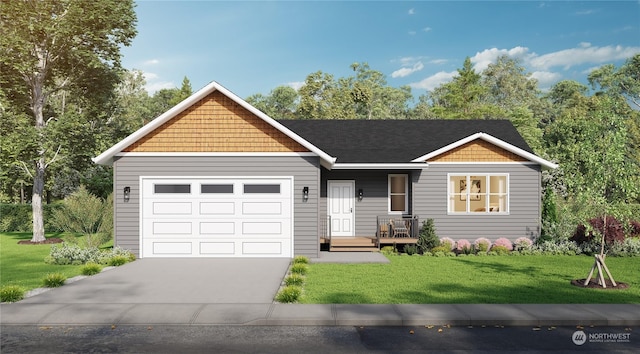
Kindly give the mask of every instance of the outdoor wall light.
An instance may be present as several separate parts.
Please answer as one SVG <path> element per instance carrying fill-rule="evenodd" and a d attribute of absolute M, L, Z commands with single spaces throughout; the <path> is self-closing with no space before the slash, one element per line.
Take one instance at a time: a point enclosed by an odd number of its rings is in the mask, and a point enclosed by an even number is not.
<path fill-rule="evenodd" d="M 130 198 L 130 188 L 131 187 L 127 186 L 125 187 L 124 188 L 124 203 L 129 202 Z"/>
<path fill-rule="evenodd" d="M 306 186 L 304 187 L 303 188 L 303 192 L 302 190 L 303 196 L 303 201 L 305 201 L 306 202 L 309 198 L 309 188 L 310 187 Z"/>
<path fill-rule="evenodd" d="M 363 189 L 359 188 L 361 189 L 358 189 L 358 200 L 361 201 L 362 201 L 363 197 Z"/>

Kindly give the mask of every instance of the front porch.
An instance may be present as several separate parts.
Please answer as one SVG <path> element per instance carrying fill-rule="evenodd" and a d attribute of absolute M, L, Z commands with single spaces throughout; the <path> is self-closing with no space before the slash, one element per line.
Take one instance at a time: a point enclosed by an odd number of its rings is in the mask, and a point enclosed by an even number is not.
<path fill-rule="evenodd" d="M 324 225 L 320 238 L 320 242 L 323 247 L 331 252 L 378 252 L 382 246 L 393 245 L 416 244 L 418 240 L 419 230 L 419 221 L 417 216 L 407 215 L 396 217 L 385 215 L 376 217 L 376 235 L 351 236 L 347 237 L 343 236 L 331 236 L 331 220 L 330 216 L 326 216 L 326 223 L 320 223 Z"/>

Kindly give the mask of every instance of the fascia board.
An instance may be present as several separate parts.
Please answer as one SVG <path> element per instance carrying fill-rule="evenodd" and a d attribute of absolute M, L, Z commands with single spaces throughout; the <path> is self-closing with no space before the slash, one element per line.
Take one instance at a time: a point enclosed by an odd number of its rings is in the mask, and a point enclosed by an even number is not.
<path fill-rule="evenodd" d="M 407 169 L 423 169 L 428 167 L 428 164 L 424 162 L 418 163 L 338 163 L 334 164 L 332 169 L 337 170 L 346 170 L 350 169 L 361 170 L 384 170 Z"/>
<path fill-rule="evenodd" d="M 489 134 L 480 132 L 455 142 L 432 152 L 412 160 L 412 162 L 422 162 L 463 145 L 477 139 L 481 139 L 513 153 L 530 161 L 532 161 L 550 169 L 554 169 L 558 168 L 558 165 L 526 151 L 504 141 L 494 137 Z"/>

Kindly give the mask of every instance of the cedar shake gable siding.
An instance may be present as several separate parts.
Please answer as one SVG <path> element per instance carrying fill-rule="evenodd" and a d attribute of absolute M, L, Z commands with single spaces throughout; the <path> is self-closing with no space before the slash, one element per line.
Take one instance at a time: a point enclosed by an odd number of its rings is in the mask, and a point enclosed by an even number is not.
<path fill-rule="evenodd" d="M 293 140 L 219 91 L 215 91 L 193 105 L 123 150 L 125 152 L 308 152 L 309 150 Z"/>
<path fill-rule="evenodd" d="M 426 162 L 524 162 L 528 160 L 511 152 L 510 152 L 481 139 L 477 139 L 434 157 L 430 159 Z"/>

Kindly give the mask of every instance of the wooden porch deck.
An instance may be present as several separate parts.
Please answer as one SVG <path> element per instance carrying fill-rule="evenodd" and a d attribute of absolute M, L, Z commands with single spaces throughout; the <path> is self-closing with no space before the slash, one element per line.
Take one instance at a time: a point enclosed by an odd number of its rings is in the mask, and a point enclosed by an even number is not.
<path fill-rule="evenodd" d="M 379 238 L 379 245 L 376 237 L 357 236 L 355 237 L 332 237 L 331 240 L 323 239 L 323 243 L 330 243 L 329 251 L 334 252 L 378 252 L 383 245 L 404 244 L 413 244 L 417 243 L 417 238 L 404 237 L 390 238 Z"/>

